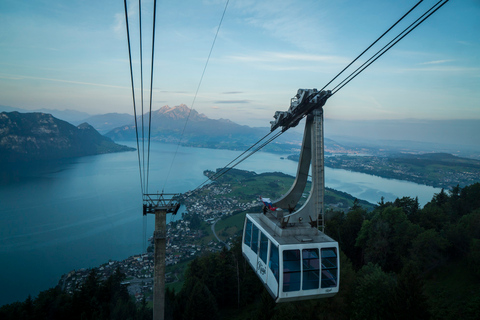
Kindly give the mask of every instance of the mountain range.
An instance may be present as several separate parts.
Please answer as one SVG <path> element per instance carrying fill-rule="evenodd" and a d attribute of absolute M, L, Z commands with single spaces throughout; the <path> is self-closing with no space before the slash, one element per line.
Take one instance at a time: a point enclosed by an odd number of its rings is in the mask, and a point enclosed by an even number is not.
<path fill-rule="evenodd" d="M 363 120 L 353 121 L 329 119 L 325 118 L 325 153 L 343 154 L 348 153 L 378 155 L 382 156 L 401 153 L 420 153 L 443 152 L 469 158 L 480 159 L 480 154 L 477 136 L 480 120 L 383 120 L 369 121 Z M 245 150 L 270 131 L 268 127 L 256 128 L 237 124 L 232 121 L 224 119 L 211 119 L 183 105 L 172 107 L 166 106 L 152 112 L 152 125 L 151 140 L 169 143 L 178 143 L 188 146 Z M 54 117 L 65 120 L 77 126 L 85 122 L 91 125 L 102 134 L 106 135 L 115 141 L 136 140 L 134 116 L 128 114 L 112 113 L 96 115 L 70 110 L 41 109 L 43 113 L 51 113 Z M 298 153 L 302 138 L 302 125 L 288 131 L 264 148 L 265 151 L 288 153 Z M 16 110 L 11 107 L 0 105 L 0 111 Z M 148 128 L 148 112 L 143 116 L 144 125 Z M 141 127 L 141 116 L 137 116 L 137 124 Z M 144 130 L 144 138 L 148 138 L 148 131 Z M 138 134 L 141 139 L 142 132 L 140 128 Z M 29 111 L 16 108 L 24 113 Z"/>
<path fill-rule="evenodd" d="M 269 132 L 269 128 L 256 128 L 238 124 L 226 119 L 212 119 L 182 104 L 174 107 L 165 106 L 151 113 L 151 140 L 160 142 L 171 143 L 179 143 L 188 146 L 240 150 L 245 150 Z M 292 151 L 299 148 L 301 140 L 301 135 L 292 132 L 287 138 L 271 144 L 266 147 L 265 151 Z M 135 124 L 131 123 L 114 129 L 105 135 L 115 141 L 136 140 Z M 148 127 L 148 122 L 149 112 L 143 116 L 145 127 Z M 140 116 L 137 120 L 138 127 L 141 128 L 141 119 Z M 148 132 L 144 132 L 144 136 L 148 138 Z M 141 136 L 142 132 L 137 132 Z"/>
<path fill-rule="evenodd" d="M 116 152 L 131 151 L 135 149 L 117 144 L 110 139 L 101 135 L 90 125 L 86 123 L 75 126 L 65 121 L 55 118 L 50 114 L 38 113 L 1 112 L 0 115 L 0 162 L 26 162 L 34 160 L 48 160 Z"/>

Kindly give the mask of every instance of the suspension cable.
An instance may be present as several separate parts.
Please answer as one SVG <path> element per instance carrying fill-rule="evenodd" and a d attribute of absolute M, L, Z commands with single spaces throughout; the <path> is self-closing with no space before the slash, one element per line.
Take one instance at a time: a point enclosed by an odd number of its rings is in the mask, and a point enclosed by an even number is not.
<path fill-rule="evenodd" d="M 399 34 L 385 46 L 372 56 L 363 64 L 336 86 L 332 91 L 332 95 L 340 90 L 344 86 L 369 66 L 381 56 L 417 27 L 441 7 L 450 0 L 441 0 L 439 1 Z M 262 140 L 267 137 L 270 133 L 264 137 L 240 155 L 210 177 L 196 188 L 194 190 L 198 189 L 204 185 L 209 181 L 215 181 L 232 169 L 281 135 L 281 134 L 287 130 L 280 132 L 257 148 L 249 154 L 241 159 L 231 167 L 228 166 L 233 163 Z M 416 4 L 370 45 L 359 55 L 321 89 L 320 92 L 328 86 L 365 53 L 383 37 L 390 31 L 402 20 L 416 8 L 423 0 L 421 0 Z M 438 5 L 443 1 L 444 1 L 439 7 Z M 418 22 L 421 18 L 422 20 Z"/>
<path fill-rule="evenodd" d="M 152 41 L 152 45 L 151 66 L 151 71 L 150 86 L 149 109 L 149 117 L 148 136 L 148 140 L 147 163 L 147 170 L 146 193 L 148 193 L 148 189 L 149 185 L 148 183 L 149 177 L 150 151 L 151 139 L 151 129 L 152 107 L 152 97 L 153 85 L 154 63 L 154 59 L 155 37 L 156 14 L 156 0 L 154 0 L 153 17 Z"/>
<path fill-rule="evenodd" d="M 182 133 L 179 140 L 168 172 L 162 190 L 164 189 L 167 182 L 177 155 L 178 153 L 179 147 L 183 138 L 186 128 L 188 122 L 192 111 L 200 88 L 211 56 L 221 26 L 230 0 L 227 0 L 224 9 L 218 26 L 205 64 L 195 93 L 192 102 L 191 107 L 189 111 L 183 128 Z"/>
<path fill-rule="evenodd" d="M 382 38 L 391 30 L 401 21 L 417 7 L 424 0 L 421 0 L 415 5 L 406 13 L 398 20 L 369 46 L 352 61 L 341 71 L 332 79 L 326 84 L 325 84 L 323 88 L 319 90 L 319 92 L 323 90 L 337 78 L 347 69 L 354 63 L 365 53 Z"/>
<path fill-rule="evenodd" d="M 379 50 L 372 56 L 354 71 L 341 82 L 336 86 L 331 90 L 334 91 L 351 77 L 359 70 L 369 62 L 376 57 L 384 50 L 404 33 L 429 12 L 433 7 L 426 12 L 412 23 L 400 33 L 383 47 Z M 439 3 L 444 0 L 439 0 L 435 6 Z"/>
<path fill-rule="evenodd" d="M 422 23 L 450 0 L 440 0 L 422 15 L 406 28 L 392 40 L 368 60 L 353 72 L 346 78 L 335 87 L 332 91 L 332 95 L 336 93 L 368 67 L 385 53 L 389 50 L 407 35 Z"/>
<path fill-rule="evenodd" d="M 141 105 L 141 124 L 142 130 L 141 128 L 142 146 L 142 165 L 143 179 L 144 185 L 143 189 L 146 190 L 145 161 L 145 149 L 144 116 L 144 97 L 143 74 L 143 52 L 142 29 L 142 15 L 141 0 L 138 0 L 139 12 L 139 42 L 140 64 L 140 81 L 141 85 L 140 89 Z"/>
<path fill-rule="evenodd" d="M 426 12 L 405 29 L 386 45 L 378 51 L 359 67 L 332 89 L 332 95 L 336 93 L 379 58 L 445 4 L 450 0 L 440 0 Z M 148 182 L 144 186 L 143 182 L 148 181 L 149 161 L 150 155 L 151 121 L 152 99 L 154 53 L 156 0 L 154 0 L 154 13 L 153 24 L 151 74 L 150 93 L 150 102 L 147 161 L 147 171 L 146 178 L 142 180 L 142 167 L 140 161 L 139 141 L 138 134 L 134 90 L 131 51 L 129 34 L 128 19 L 126 0 L 124 0 L 129 53 L 130 67 L 132 87 L 132 92 L 134 108 L 137 145 L 141 184 L 143 195 L 145 189 L 148 188 Z M 285 130 L 276 134 L 245 156 L 245 154 L 269 136 L 273 132 L 270 132 L 258 141 L 193 190 L 195 190 L 203 186 L 209 181 L 215 181 L 245 160 L 279 137 Z M 181 142 L 192 111 L 207 68 L 216 40 L 230 0 L 227 0 L 211 47 L 192 102 L 191 108 L 188 114 L 171 164 L 165 182 L 167 181 L 172 169 Z M 416 4 L 379 37 L 322 88 L 320 92 L 335 80 L 382 38 L 419 5 L 424 0 L 421 0 Z M 143 125 L 143 78 L 142 81 L 142 141 L 144 140 Z M 140 43 L 140 53 L 142 51 Z M 140 36 L 141 34 L 141 25 L 140 27 Z M 142 56 L 140 59 L 142 64 Z M 143 158 L 145 161 L 145 154 Z"/>
<path fill-rule="evenodd" d="M 199 189 L 200 188 L 208 182 L 217 180 L 222 176 L 241 163 L 257 152 L 277 138 L 285 132 L 286 131 L 280 131 L 275 135 L 244 157 L 232 166 L 228 168 L 228 165 L 232 163 L 233 161 L 229 163 L 229 164 L 218 171 L 194 189 L 195 190 Z M 251 149 L 253 146 L 247 150 L 247 151 Z M 257 144 L 261 141 L 259 141 L 255 144 Z M 242 155 L 246 153 L 246 151 L 242 154 Z M 239 157 L 235 158 L 238 159 Z"/>
<path fill-rule="evenodd" d="M 131 85 L 132 89 L 133 107 L 134 111 L 135 129 L 136 140 L 137 148 L 138 162 L 140 177 L 140 183 L 141 187 L 142 197 L 144 193 L 142 175 L 142 168 L 141 163 L 138 132 L 137 120 L 136 111 L 136 105 L 135 92 L 133 74 L 130 39 L 129 30 L 128 16 L 127 5 L 127 0 L 124 0 L 124 6 L 126 23 L 126 27 L 128 47 L 129 59 L 130 71 Z"/>
<path fill-rule="evenodd" d="M 242 153 L 233 160 L 226 165 L 225 166 L 210 177 L 199 186 L 196 189 L 202 186 L 209 181 L 217 180 L 218 178 L 227 172 L 232 168 L 233 168 L 237 165 L 242 162 L 247 158 L 250 156 L 248 155 L 244 158 L 240 160 L 234 165 L 230 167 L 228 166 L 230 165 L 242 156 L 256 145 L 259 143 L 269 135 L 273 132 L 270 132 L 262 138 Z M 257 152 L 254 149 L 253 153 Z"/>
<path fill-rule="evenodd" d="M 259 143 L 271 134 L 273 132 L 269 132 L 268 134 L 263 137 L 254 144 L 247 149 L 242 153 L 230 162 L 225 166 L 223 167 L 226 168 L 231 164 L 242 156 L 256 145 Z"/>

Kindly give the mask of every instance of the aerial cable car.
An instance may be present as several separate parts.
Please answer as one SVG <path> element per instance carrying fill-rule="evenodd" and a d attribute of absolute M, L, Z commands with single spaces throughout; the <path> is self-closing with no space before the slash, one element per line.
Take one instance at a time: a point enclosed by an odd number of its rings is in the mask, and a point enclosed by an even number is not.
<path fill-rule="evenodd" d="M 272 131 L 281 126 L 283 131 L 297 125 L 302 118 L 307 117 L 296 177 L 291 189 L 281 198 L 273 202 L 261 200 L 267 204 L 262 213 L 248 213 L 245 220 L 242 244 L 242 253 L 276 302 L 283 302 L 330 297 L 335 295 L 339 288 L 340 272 L 338 243 L 324 233 L 324 147 L 323 124 L 323 107 L 326 101 L 331 95 L 331 91 L 323 91 L 319 92 L 315 89 L 299 89 L 297 95 L 292 99 L 289 110 L 285 112 L 277 111 L 271 124 Z M 312 184 L 309 197 L 300 208 L 296 208 L 306 186 L 310 166 L 312 170 Z"/>

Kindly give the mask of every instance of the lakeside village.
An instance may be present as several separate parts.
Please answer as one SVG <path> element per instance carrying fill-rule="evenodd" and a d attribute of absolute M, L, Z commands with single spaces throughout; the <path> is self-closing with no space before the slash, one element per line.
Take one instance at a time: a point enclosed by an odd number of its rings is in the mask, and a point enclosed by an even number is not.
<path fill-rule="evenodd" d="M 181 196 L 181 203 L 186 206 L 186 211 L 183 215 L 183 219 L 169 223 L 167 227 L 166 258 L 166 267 L 174 265 L 194 258 L 207 252 L 221 251 L 224 245 L 230 246 L 233 238 L 227 239 L 226 244 L 213 240 L 204 245 L 198 241 L 206 235 L 205 231 L 201 229 L 201 220 L 210 226 L 223 216 L 228 216 L 260 205 L 258 200 L 245 203 L 235 199 L 226 197 L 214 198 L 215 195 L 226 195 L 231 192 L 229 185 L 224 184 L 218 185 L 213 183 L 196 190 L 187 192 Z M 128 285 L 128 290 L 139 302 L 145 296 L 147 301 L 152 299 L 153 275 L 154 269 L 153 236 L 149 240 L 150 245 L 146 253 L 132 256 L 122 261 L 110 261 L 94 269 L 101 280 L 105 280 L 114 273 L 117 268 L 126 275 L 125 285 Z M 77 289 L 81 288 L 92 269 L 85 269 L 74 270 L 62 276 L 59 282 L 59 286 L 68 293 L 72 293 Z M 178 274 L 170 272 L 166 274 L 166 284 L 179 281 Z"/>

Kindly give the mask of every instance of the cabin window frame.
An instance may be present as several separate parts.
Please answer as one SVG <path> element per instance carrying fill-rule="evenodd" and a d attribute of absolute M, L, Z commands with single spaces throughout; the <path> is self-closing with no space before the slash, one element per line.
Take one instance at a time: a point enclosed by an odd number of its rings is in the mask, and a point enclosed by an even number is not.
<path fill-rule="evenodd" d="M 280 269 L 279 260 L 279 250 L 278 246 L 277 246 L 272 243 L 271 244 L 270 248 L 269 263 L 269 267 L 272 272 L 273 273 L 276 280 L 279 281 L 279 273 Z"/>
<path fill-rule="evenodd" d="M 326 248 L 321 248 L 321 263 L 322 267 L 321 282 L 321 289 L 328 288 L 338 287 L 338 252 L 337 248 L 333 247 Z M 333 255 L 331 254 L 333 251 Z"/>
<path fill-rule="evenodd" d="M 301 254 L 300 249 L 291 249 L 282 251 L 283 259 L 283 292 L 289 292 L 300 291 L 301 287 Z"/>
<path fill-rule="evenodd" d="M 244 244 L 248 246 L 249 247 L 251 247 L 252 233 L 252 226 L 253 224 L 251 220 L 249 219 L 248 218 L 246 224 L 245 229 Z"/>
<path fill-rule="evenodd" d="M 320 253 L 319 248 L 307 248 L 302 250 L 302 273 L 303 277 L 302 282 L 302 290 L 306 290 L 319 289 L 320 283 Z"/>
<path fill-rule="evenodd" d="M 254 253 L 257 254 L 258 254 L 259 244 L 259 234 L 260 230 L 258 226 L 256 224 L 252 224 L 252 236 L 251 247 Z"/>
<path fill-rule="evenodd" d="M 259 256 L 262 261 L 266 264 L 267 263 L 268 251 L 268 245 L 269 241 L 268 237 L 263 233 L 265 232 L 260 231 L 260 240 L 259 245 L 260 247 L 259 252 Z"/>

